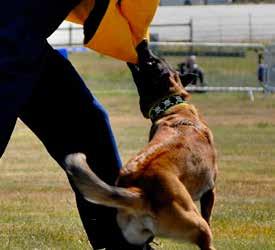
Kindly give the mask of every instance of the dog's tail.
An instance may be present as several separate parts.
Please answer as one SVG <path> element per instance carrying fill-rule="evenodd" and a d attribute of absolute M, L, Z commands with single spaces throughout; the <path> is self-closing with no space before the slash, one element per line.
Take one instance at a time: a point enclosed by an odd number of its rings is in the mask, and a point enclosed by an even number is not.
<path fill-rule="evenodd" d="M 111 186 L 101 180 L 89 167 L 86 160 L 86 155 L 79 153 L 71 154 L 66 157 L 64 164 L 65 170 L 68 175 L 73 181 L 74 184 L 84 197 L 87 200 L 94 203 L 103 205 L 111 207 L 129 209 L 134 210 L 143 208 L 144 201 L 143 203 L 142 193 L 137 190 L 132 190 L 130 189 Z"/>

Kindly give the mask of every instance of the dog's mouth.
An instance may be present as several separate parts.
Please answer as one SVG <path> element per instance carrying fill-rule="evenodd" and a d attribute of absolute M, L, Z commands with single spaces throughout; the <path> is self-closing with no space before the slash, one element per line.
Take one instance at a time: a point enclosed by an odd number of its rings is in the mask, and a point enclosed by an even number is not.
<path fill-rule="evenodd" d="M 152 53 L 146 40 L 145 40 L 137 46 L 137 51 L 139 60 L 137 64 L 128 64 L 131 71 L 137 87 L 140 98 L 140 108 L 145 118 L 151 118 L 151 120 L 156 120 L 155 116 L 158 116 L 158 114 L 164 107 L 165 111 L 168 104 L 168 108 L 179 102 L 182 102 L 189 96 L 185 89 L 178 72 L 172 69 L 172 67 L 163 59 L 157 56 Z M 188 76 L 183 78 L 184 80 L 192 82 L 192 77 Z"/>

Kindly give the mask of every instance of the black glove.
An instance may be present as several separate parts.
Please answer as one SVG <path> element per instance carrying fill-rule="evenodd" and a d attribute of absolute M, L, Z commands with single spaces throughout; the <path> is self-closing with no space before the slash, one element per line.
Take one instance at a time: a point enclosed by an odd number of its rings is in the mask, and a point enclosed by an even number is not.
<path fill-rule="evenodd" d="M 169 92 L 170 81 L 169 78 L 170 78 L 172 69 L 170 67 L 166 62 L 153 54 L 149 49 L 148 44 L 146 40 L 145 40 L 137 46 L 138 60 L 138 64 L 133 64 L 127 63 L 132 73 L 134 81 L 137 87 L 138 92 L 140 97 L 140 108 L 142 113 L 145 118 L 149 118 L 149 112 L 151 107 L 159 100 L 167 96 Z"/>

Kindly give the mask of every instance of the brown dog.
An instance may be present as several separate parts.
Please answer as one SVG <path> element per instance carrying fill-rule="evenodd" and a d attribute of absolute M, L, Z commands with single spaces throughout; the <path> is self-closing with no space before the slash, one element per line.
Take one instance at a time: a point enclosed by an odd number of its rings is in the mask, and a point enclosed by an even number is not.
<path fill-rule="evenodd" d="M 194 106 L 181 101 L 187 98 L 188 94 L 183 87 L 176 73 L 171 72 L 170 79 L 169 96 L 153 109 L 155 113 L 154 120 L 150 135 L 150 142 L 140 153 L 128 162 L 121 172 L 116 186 L 110 186 L 98 178 L 87 165 L 85 155 L 81 154 L 68 155 L 65 161 L 65 169 L 85 198 L 89 201 L 118 209 L 117 220 L 124 236 L 130 243 L 140 245 L 146 242 L 155 236 L 163 236 L 191 242 L 205 250 L 214 249 L 212 245 L 212 237 L 209 222 L 214 202 L 214 186 L 217 172 L 216 155 L 211 132 L 196 110 Z M 200 199 L 201 209 L 201 215 L 193 202 Z M 163 112 L 158 112 L 165 103 L 171 107 Z"/>

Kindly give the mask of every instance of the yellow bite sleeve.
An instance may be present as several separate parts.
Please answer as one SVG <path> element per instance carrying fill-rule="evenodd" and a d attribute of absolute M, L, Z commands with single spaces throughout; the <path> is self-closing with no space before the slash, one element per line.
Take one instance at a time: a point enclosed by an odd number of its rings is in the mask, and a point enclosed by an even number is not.
<path fill-rule="evenodd" d="M 107 55 L 128 62 L 137 63 L 137 58 L 136 47 L 147 35 L 148 28 L 152 20 L 160 0 L 84 0 L 69 16 L 68 20 L 84 24 L 85 46 L 105 55 Z M 90 6 L 90 11 L 87 16 L 86 6 Z"/>

